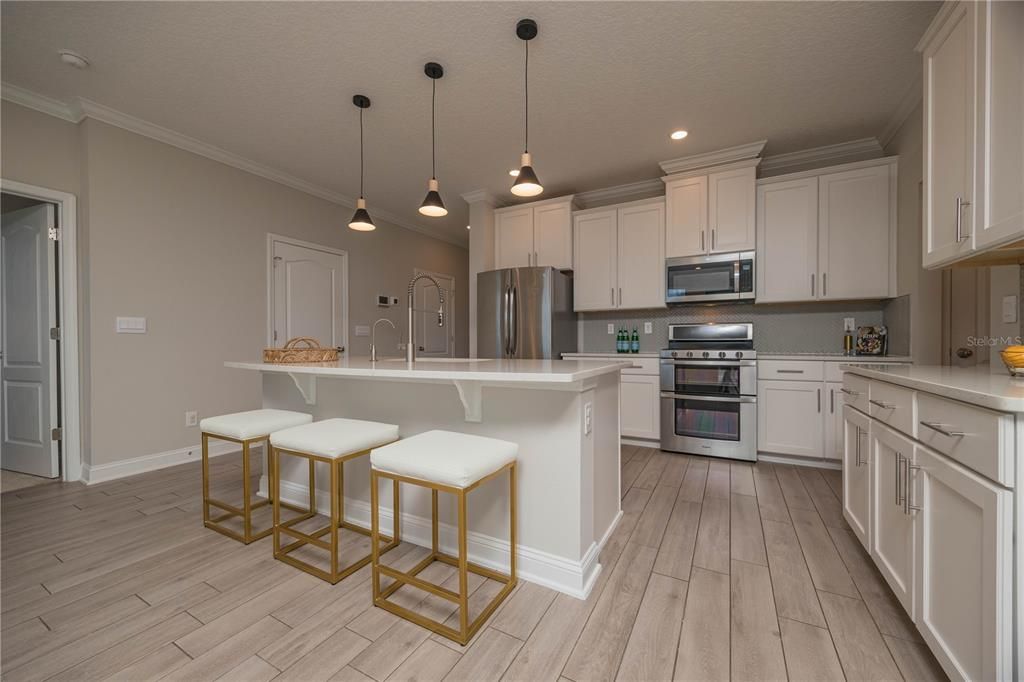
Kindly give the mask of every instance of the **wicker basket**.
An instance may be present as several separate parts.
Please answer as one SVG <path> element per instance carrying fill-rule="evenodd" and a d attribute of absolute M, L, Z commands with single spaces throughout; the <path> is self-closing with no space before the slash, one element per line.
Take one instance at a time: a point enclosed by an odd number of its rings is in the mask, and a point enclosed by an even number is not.
<path fill-rule="evenodd" d="M 283 348 L 268 348 L 264 349 L 263 359 L 264 363 L 282 364 L 295 363 L 324 362 L 337 362 L 339 352 L 337 348 L 323 348 L 317 340 L 310 337 L 296 337 L 287 341 Z"/>

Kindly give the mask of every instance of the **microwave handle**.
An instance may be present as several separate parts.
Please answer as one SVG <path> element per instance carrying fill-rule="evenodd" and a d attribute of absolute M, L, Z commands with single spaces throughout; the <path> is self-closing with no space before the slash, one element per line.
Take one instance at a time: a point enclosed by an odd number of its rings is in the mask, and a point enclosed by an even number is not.
<path fill-rule="evenodd" d="M 733 271 L 734 293 L 740 294 L 740 260 L 736 260 L 733 265 Z"/>

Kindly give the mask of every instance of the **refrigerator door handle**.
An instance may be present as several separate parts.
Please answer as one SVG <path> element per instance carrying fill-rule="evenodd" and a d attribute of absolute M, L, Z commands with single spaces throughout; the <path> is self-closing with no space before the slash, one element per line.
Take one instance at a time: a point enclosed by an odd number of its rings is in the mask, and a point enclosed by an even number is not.
<path fill-rule="evenodd" d="M 504 319 L 502 320 L 503 332 L 502 340 L 503 346 L 503 354 L 507 357 L 510 353 L 510 335 L 511 321 L 510 317 L 511 313 L 511 286 L 506 286 L 503 296 L 503 305 L 502 307 Z"/>
<path fill-rule="evenodd" d="M 518 294 L 517 287 L 512 286 L 511 291 L 509 313 L 510 322 L 509 326 L 510 348 L 509 353 L 513 358 L 516 354 L 518 349 L 518 327 L 519 323 L 518 304 Z"/>

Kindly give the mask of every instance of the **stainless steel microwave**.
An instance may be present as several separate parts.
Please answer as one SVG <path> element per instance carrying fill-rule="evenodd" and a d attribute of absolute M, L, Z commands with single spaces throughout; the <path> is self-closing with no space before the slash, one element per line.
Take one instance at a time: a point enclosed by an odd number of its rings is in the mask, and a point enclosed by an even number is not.
<path fill-rule="evenodd" d="M 701 256 L 672 258 L 666 260 L 666 303 L 753 300 L 755 296 L 754 273 L 754 251 Z"/>

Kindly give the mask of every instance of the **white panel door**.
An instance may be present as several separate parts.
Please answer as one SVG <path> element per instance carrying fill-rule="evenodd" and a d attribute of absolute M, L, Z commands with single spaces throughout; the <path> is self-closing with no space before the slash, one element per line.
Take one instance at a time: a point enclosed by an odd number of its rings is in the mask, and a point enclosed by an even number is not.
<path fill-rule="evenodd" d="M 444 298 L 443 311 L 443 323 L 439 325 L 438 311 L 442 309 L 438 289 L 428 280 L 418 280 L 414 290 L 414 323 L 416 327 L 417 357 L 454 357 L 455 341 L 454 337 L 455 321 L 453 315 L 454 310 L 455 284 L 454 276 L 415 269 L 415 274 L 427 274 L 433 277 L 440 285 Z"/>
<path fill-rule="evenodd" d="M 756 302 L 777 302 L 815 300 L 817 296 L 818 218 L 818 179 L 813 177 L 783 182 L 761 184 L 757 189 L 757 223 Z"/>
<path fill-rule="evenodd" d="M 914 446 L 913 442 L 875 420 L 871 425 L 870 450 L 872 484 L 871 503 L 870 553 L 881 573 L 908 614 L 914 616 L 914 598 L 916 525 L 913 515 L 906 512 L 906 498 L 905 479 L 907 464 L 905 460 L 914 458 Z"/>
<path fill-rule="evenodd" d="M 692 256 L 706 253 L 710 242 L 707 235 L 708 203 L 708 176 L 699 176 L 666 182 L 666 258 Z"/>
<path fill-rule="evenodd" d="M 979 119 L 977 128 L 978 186 L 975 216 L 975 245 L 979 249 L 1002 242 L 1024 238 L 1024 95 L 1024 2 L 987 2 L 979 5 L 977 14 L 979 43 L 977 55 L 980 62 L 978 72 L 986 75 L 977 89 Z"/>
<path fill-rule="evenodd" d="M 890 292 L 890 258 L 896 258 L 892 248 L 891 193 L 892 167 L 887 164 L 823 175 L 818 178 L 819 221 L 818 264 L 821 299 L 862 299 L 887 297 Z"/>
<path fill-rule="evenodd" d="M 533 265 L 553 267 L 560 270 L 570 270 L 573 266 L 572 255 L 572 225 L 571 204 L 567 202 L 537 206 L 533 210 L 533 239 L 535 256 Z"/>
<path fill-rule="evenodd" d="M 958 255 L 967 253 L 973 248 L 973 212 L 968 205 L 957 211 L 957 200 L 972 202 L 974 179 L 974 74 L 975 70 L 974 43 L 975 2 L 962 2 L 956 6 L 939 35 L 924 53 L 924 216 L 923 266 L 928 267 L 955 259 Z M 959 241 L 957 235 L 958 220 L 961 226 Z"/>
<path fill-rule="evenodd" d="M 46 204 L 4 214 L 2 221 L 2 337 L 2 428 L 1 466 L 5 469 L 51 478 L 59 475 L 59 444 L 51 439 L 51 428 L 58 426 L 57 396 L 54 392 L 57 385 L 57 343 L 49 339 L 49 328 L 57 326 L 55 287 L 55 248 L 48 236 L 49 228 L 55 227 L 55 211 L 52 205 Z"/>
<path fill-rule="evenodd" d="M 613 208 L 605 210 L 574 215 L 574 307 L 575 311 L 613 309 L 617 307 L 617 210 Z"/>
<path fill-rule="evenodd" d="M 279 346 L 292 338 L 306 336 L 314 338 L 324 347 L 343 347 L 346 341 L 347 301 L 347 258 L 343 255 L 282 241 L 273 241 L 274 275 L 274 325 L 275 343 Z"/>
<path fill-rule="evenodd" d="M 660 438 L 660 406 L 659 377 L 655 376 L 622 374 L 621 378 L 620 397 L 621 432 L 623 436 L 656 440 Z"/>
<path fill-rule="evenodd" d="M 844 443 L 843 458 L 843 507 L 844 517 L 866 550 L 870 550 L 870 500 L 871 486 L 870 419 L 862 413 L 849 406 L 842 407 L 843 422 L 842 435 Z"/>
<path fill-rule="evenodd" d="M 495 212 L 495 269 L 501 269 L 519 267 L 528 267 L 533 264 L 534 240 L 534 209 L 528 205 L 520 208 Z"/>
<path fill-rule="evenodd" d="M 1012 594 L 1013 493 L 984 479 L 927 448 L 916 446 L 916 471 L 910 471 L 910 504 L 921 508 L 914 512 L 917 522 L 917 604 L 915 621 L 922 635 L 951 679 L 992 680 L 1010 679 L 1012 667 L 1012 600 L 998 596 Z"/>
<path fill-rule="evenodd" d="M 619 308 L 632 309 L 643 309 L 665 307 L 665 257 L 664 253 L 665 233 L 665 208 L 663 203 L 659 202 L 619 208 L 618 213 L 618 262 L 617 269 L 618 281 L 617 300 Z"/>
<path fill-rule="evenodd" d="M 754 167 L 709 174 L 708 179 L 708 222 L 710 230 L 710 239 L 709 250 L 713 253 L 733 252 L 754 250 L 756 246 L 755 227 L 756 177 Z"/>
<path fill-rule="evenodd" d="M 762 380 L 758 382 L 758 450 L 770 453 L 795 455 L 820 458 L 822 454 L 823 437 L 822 396 L 822 382 Z"/>

